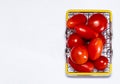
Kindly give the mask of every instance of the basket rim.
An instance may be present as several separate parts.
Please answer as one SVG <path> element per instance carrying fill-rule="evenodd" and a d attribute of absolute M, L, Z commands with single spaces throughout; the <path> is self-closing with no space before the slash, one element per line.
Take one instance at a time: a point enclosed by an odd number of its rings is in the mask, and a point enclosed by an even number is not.
<path fill-rule="evenodd" d="M 77 13 L 78 12 L 89 13 L 93 12 L 91 13 L 110 13 L 110 20 L 112 23 L 112 11 L 110 10 L 105 10 L 99 9 L 101 10 L 97 9 L 70 9 L 66 11 L 66 20 L 68 20 L 68 13 L 72 12 L 75 13 L 76 12 Z"/>
<path fill-rule="evenodd" d="M 110 76 L 110 75 L 112 72 L 112 65 L 111 63 L 109 68 L 110 68 L 109 72 L 69 72 L 68 69 L 68 64 L 66 62 L 65 67 L 65 71 L 67 75 L 72 76 Z"/>

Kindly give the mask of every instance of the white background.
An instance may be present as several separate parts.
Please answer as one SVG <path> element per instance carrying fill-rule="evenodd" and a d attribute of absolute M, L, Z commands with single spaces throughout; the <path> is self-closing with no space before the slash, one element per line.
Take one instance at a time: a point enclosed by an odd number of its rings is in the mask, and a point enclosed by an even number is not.
<path fill-rule="evenodd" d="M 0 0 L 0 84 L 81 84 L 79 83 L 88 84 L 112 84 L 116 82 L 120 82 L 120 53 L 119 49 L 120 45 L 119 46 L 120 40 L 120 4 L 119 0 Z M 99 77 L 93 77 L 79 77 L 75 78 L 67 77 L 65 74 L 64 68 L 65 58 L 64 58 L 65 40 L 64 36 L 65 30 L 65 16 L 66 10 L 70 9 L 74 9 L 109 9 L 113 11 L 113 46 L 114 54 L 112 62 L 113 62 L 113 71 L 111 77 Z"/>

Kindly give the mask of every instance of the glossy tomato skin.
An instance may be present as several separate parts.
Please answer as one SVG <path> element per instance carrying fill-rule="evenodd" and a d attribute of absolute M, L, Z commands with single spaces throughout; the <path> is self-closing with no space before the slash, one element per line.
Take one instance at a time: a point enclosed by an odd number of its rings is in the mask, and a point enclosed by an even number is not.
<path fill-rule="evenodd" d="M 84 45 L 84 42 L 77 34 L 73 33 L 75 34 L 71 34 L 67 40 L 67 47 L 71 48 L 75 46 L 82 45 Z"/>
<path fill-rule="evenodd" d="M 88 46 L 89 59 L 94 61 L 95 60 L 99 58 L 101 54 L 103 48 L 103 44 L 101 39 L 100 38 L 96 38 L 92 40 L 91 41 Z"/>
<path fill-rule="evenodd" d="M 99 34 L 96 32 L 92 30 L 92 29 L 85 25 L 79 25 L 75 27 L 75 30 L 77 34 L 78 34 L 84 39 L 88 40 L 98 37 Z"/>
<path fill-rule="evenodd" d="M 88 26 L 89 26 L 94 30 L 99 33 L 100 33 L 106 29 L 107 27 L 107 20 L 105 16 L 101 14 L 93 14 L 88 20 Z"/>
<path fill-rule="evenodd" d="M 107 44 L 106 43 L 106 40 L 104 36 L 101 34 L 100 33 L 98 37 L 102 39 L 103 45 Z"/>
<path fill-rule="evenodd" d="M 77 14 L 75 15 L 69 19 L 68 20 L 66 24 L 68 26 L 66 27 L 72 29 L 76 26 L 82 24 L 86 24 L 87 20 L 86 16 L 82 14 Z"/>
<path fill-rule="evenodd" d="M 95 60 L 94 64 L 96 69 L 99 70 L 103 70 L 107 67 L 108 63 L 108 59 L 104 56 L 100 56 L 100 58 L 99 58 L 96 60 Z"/>
<path fill-rule="evenodd" d="M 68 59 L 68 62 L 74 70 L 75 70 L 79 72 L 92 72 L 94 68 L 94 66 L 92 62 L 87 62 L 81 65 L 77 64 L 76 64 L 73 62 L 72 61 L 69 57 Z"/>
<path fill-rule="evenodd" d="M 70 57 L 73 62 L 77 64 L 85 64 L 83 63 L 87 62 L 88 58 L 88 52 L 86 47 L 84 46 L 75 46 L 77 47 L 73 47 L 70 54 Z"/>

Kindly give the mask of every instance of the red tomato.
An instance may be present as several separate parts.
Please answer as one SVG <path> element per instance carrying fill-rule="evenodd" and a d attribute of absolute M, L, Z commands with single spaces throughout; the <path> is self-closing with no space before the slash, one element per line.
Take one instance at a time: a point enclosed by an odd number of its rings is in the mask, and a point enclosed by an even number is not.
<path fill-rule="evenodd" d="M 71 48 L 75 46 L 82 45 L 84 44 L 84 42 L 77 34 L 74 34 L 70 35 L 67 41 L 67 47 Z"/>
<path fill-rule="evenodd" d="M 98 37 L 102 39 L 103 45 L 107 44 L 106 43 L 106 40 L 104 36 L 101 34 L 100 33 Z"/>
<path fill-rule="evenodd" d="M 94 63 L 96 69 L 101 70 L 103 70 L 107 67 L 108 63 L 108 59 L 106 57 L 102 56 L 101 55 L 99 59 L 98 57 L 97 61 L 96 59 Z"/>
<path fill-rule="evenodd" d="M 88 52 L 86 47 L 84 46 L 76 46 L 78 47 L 73 47 L 70 54 L 72 55 L 70 57 L 73 62 L 77 64 L 82 64 L 86 62 L 87 62 L 88 58 Z"/>
<path fill-rule="evenodd" d="M 103 48 L 103 44 L 101 39 L 100 38 L 96 38 L 94 39 L 89 43 L 88 48 L 89 59 L 91 60 L 95 60 L 99 58 L 101 54 Z"/>
<path fill-rule="evenodd" d="M 75 27 L 76 33 L 78 34 L 83 38 L 88 40 L 98 37 L 99 34 L 97 33 L 87 26 L 83 25 L 79 25 Z"/>
<path fill-rule="evenodd" d="M 68 20 L 66 24 L 67 26 L 67 28 L 73 29 L 76 25 L 85 24 L 86 24 L 87 20 L 88 19 L 84 16 L 86 15 L 80 14 L 76 14 L 78 15 L 75 15 L 69 19 Z"/>
<path fill-rule="evenodd" d="M 105 16 L 101 14 L 95 14 L 91 16 L 88 20 L 88 26 L 89 26 L 97 32 L 100 33 L 106 29 L 107 27 L 107 20 Z"/>
<path fill-rule="evenodd" d="M 89 62 L 87 62 L 81 65 L 73 63 L 71 59 L 69 58 L 68 57 L 68 62 L 74 70 L 78 71 L 79 72 L 89 72 L 93 71 L 94 67 L 93 63 Z"/>

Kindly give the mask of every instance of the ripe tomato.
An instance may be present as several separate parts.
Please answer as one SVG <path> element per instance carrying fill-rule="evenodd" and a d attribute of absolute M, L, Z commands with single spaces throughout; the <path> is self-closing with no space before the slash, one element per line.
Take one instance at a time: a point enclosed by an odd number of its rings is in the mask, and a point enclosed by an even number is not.
<path fill-rule="evenodd" d="M 71 48 L 75 46 L 82 45 L 84 44 L 84 42 L 78 35 L 74 33 L 75 34 L 70 35 L 67 41 L 67 47 Z"/>
<path fill-rule="evenodd" d="M 88 40 L 98 37 L 99 34 L 97 33 L 87 26 L 83 25 L 79 25 L 75 27 L 75 30 L 77 34 L 78 34 L 83 38 Z"/>
<path fill-rule="evenodd" d="M 87 62 L 88 58 L 88 52 L 86 47 L 84 46 L 75 46 L 77 47 L 73 47 L 70 54 L 70 57 L 73 62 L 77 64 L 82 64 L 86 62 Z"/>
<path fill-rule="evenodd" d="M 86 15 L 80 14 L 76 14 L 78 15 L 75 15 L 69 19 L 68 20 L 66 24 L 67 26 L 67 28 L 73 29 L 76 25 L 85 24 L 86 24 L 87 20 L 88 19 L 84 16 Z"/>
<path fill-rule="evenodd" d="M 100 33 L 98 37 L 101 38 L 101 39 L 103 43 L 104 46 L 106 44 L 106 40 L 104 36 L 101 34 Z"/>
<path fill-rule="evenodd" d="M 108 59 L 106 57 L 102 56 L 101 55 L 99 59 L 98 57 L 97 61 L 96 59 L 94 63 L 96 69 L 101 70 L 103 70 L 107 67 L 108 63 Z"/>
<path fill-rule="evenodd" d="M 103 48 L 103 44 L 101 39 L 100 38 L 96 38 L 94 39 L 89 43 L 88 47 L 89 59 L 91 60 L 95 60 L 99 58 L 101 54 Z"/>
<path fill-rule="evenodd" d="M 88 26 L 89 26 L 97 32 L 100 33 L 106 29 L 107 27 L 107 20 L 105 16 L 101 14 L 95 14 L 91 16 L 88 20 Z"/>
<path fill-rule="evenodd" d="M 68 62 L 74 70 L 78 71 L 79 72 L 89 72 L 93 71 L 94 67 L 93 63 L 89 62 L 87 62 L 81 65 L 73 63 L 71 59 L 69 58 L 68 57 Z"/>

